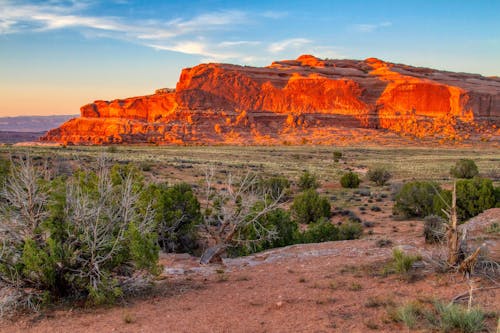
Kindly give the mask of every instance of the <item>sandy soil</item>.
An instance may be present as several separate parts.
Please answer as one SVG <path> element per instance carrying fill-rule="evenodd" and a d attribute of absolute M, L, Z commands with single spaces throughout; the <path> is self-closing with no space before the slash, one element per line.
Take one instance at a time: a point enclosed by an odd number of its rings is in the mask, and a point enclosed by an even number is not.
<path fill-rule="evenodd" d="M 467 285 L 460 274 L 437 274 L 428 264 L 416 269 L 416 276 L 411 282 L 396 275 L 383 276 L 380 272 L 390 259 L 393 246 L 398 246 L 409 252 L 426 252 L 436 248 L 425 244 L 422 235 L 422 223 L 418 221 L 395 221 L 382 215 L 372 219 L 375 223 L 372 235 L 365 234 L 361 240 L 297 245 L 256 254 L 248 257 L 224 260 L 223 265 L 200 266 L 196 258 L 185 255 L 162 255 L 161 262 L 165 266 L 164 279 L 158 282 L 156 293 L 151 296 L 127 301 L 111 308 L 83 309 L 79 308 L 51 310 L 42 315 L 24 316 L 1 323 L 0 332 L 289 332 L 398 332 L 407 330 L 401 324 L 393 322 L 388 315 L 388 307 L 413 300 L 429 302 L 437 298 L 447 301 L 467 290 Z M 476 291 L 474 302 L 489 311 L 500 312 L 500 289 Z M 500 219 L 500 209 L 493 209 L 477 217 L 486 222 Z M 494 282 L 487 279 L 478 279 L 476 288 L 493 286 Z M 376 242 L 381 239 L 390 239 L 393 245 L 381 247 Z M 489 329 L 494 330 L 495 318 L 488 320 Z"/>

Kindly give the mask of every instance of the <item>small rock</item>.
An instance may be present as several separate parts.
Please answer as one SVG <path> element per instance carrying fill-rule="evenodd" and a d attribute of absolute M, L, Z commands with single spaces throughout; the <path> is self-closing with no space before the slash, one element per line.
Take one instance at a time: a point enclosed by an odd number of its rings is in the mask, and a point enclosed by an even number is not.
<path fill-rule="evenodd" d="M 174 275 L 183 275 L 185 274 L 185 270 L 182 268 L 165 268 L 164 271 L 165 274 Z"/>

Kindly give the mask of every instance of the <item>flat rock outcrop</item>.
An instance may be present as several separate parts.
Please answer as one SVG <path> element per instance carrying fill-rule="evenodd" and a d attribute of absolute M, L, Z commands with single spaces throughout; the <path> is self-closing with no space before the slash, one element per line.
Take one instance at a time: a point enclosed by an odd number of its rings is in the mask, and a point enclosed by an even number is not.
<path fill-rule="evenodd" d="M 389 63 L 373 58 L 362 60 L 323 60 L 310 55 L 304 55 L 294 60 L 277 61 L 266 67 L 253 67 L 211 63 L 183 69 L 175 89 L 158 89 L 153 95 L 90 103 L 81 108 L 81 117 L 73 119 L 48 132 L 41 140 L 77 144 L 134 143 L 185 144 L 273 144 L 310 142 L 317 143 L 333 143 L 346 131 L 354 135 L 359 128 L 360 135 L 368 137 L 380 132 L 426 139 L 447 139 L 460 141 L 487 134 L 489 139 L 498 140 L 500 120 L 500 78 L 462 73 L 456 73 Z"/>

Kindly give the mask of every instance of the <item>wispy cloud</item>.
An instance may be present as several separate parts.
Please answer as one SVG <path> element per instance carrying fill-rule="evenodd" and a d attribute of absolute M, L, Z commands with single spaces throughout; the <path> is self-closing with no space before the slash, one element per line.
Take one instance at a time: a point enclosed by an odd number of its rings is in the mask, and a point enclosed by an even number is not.
<path fill-rule="evenodd" d="M 337 47 L 318 45 L 314 45 L 309 48 L 308 49 L 308 53 L 312 54 L 320 58 L 328 58 L 332 59 L 341 58 L 346 58 L 345 49 Z"/>
<path fill-rule="evenodd" d="M 221 40 L 213 36 L 220 36 L 217 32 L 228 31 L 244 26 L 250 26 L 263 19 L 281 19 L 289 14 L 284 11 L 267 11 L 259 13 L 249 13 L 238 10 L 222 10 L 204 13 L 191 17 L 178 17 L 167 20 L 156 19 L 140 20 L 125 17 L 90 15 L 93 2 L 82 0 L 50 0 L 44 3 L 20 3 L 7 0 L 0 0 L 0 34 L 31 33 L 69 29 L 78 30 L 84 37 L 95 38 L 106 37 L 129 41 L 159 50 L 171 51 L 200 56 L 202 60 L 213 61 L 227 61 L 252 63 L 259 62 L 266 58 L 270 59 L 277 54 L 286 52 L 300 54 L 303 47 L 308 46 L 308 51 L 315 48 L 314 41 L 304 38 L 289 38 L 277 41 L 241 40 Z M 113 0 L 121 3 L 127 0 Z M 261 46 L 257 51 L 256 46 Z"/>
<path fill-rule="evenodd" d="M 6 20 L 0 20 L 0 34 L 5 34 L 9 32 L 13 31 L 13 27 L 16 22 L 12 20 L 4 19 Z"/>
<path fill-rule="evenodd" d="M 383 22 L 375 24 L 368 24 L 364 23 L 362 24 L 358 24 L 354 25 L 354 29 L 360 32 L 368 33 L 373 32 L 381 28 L 388 27 L 392 26 L 392 23 L 387 21 L 385 22 Z"/>
<path fill-rule="evenodd" d="M 148 44 L 147 46 L 151 47 L 157 50 L 162 50 L 180 52 L 186 54 L 203 56 L 204 61 L 221 61 L 235 58 L 239 56 L 239 54 L 228 52 L 218 52 L 212 49 L 209 44 L 201 41 L 196 41 L 186 40 L 184 41 L 177 42 L 170 44 Z"/>
<path fill-rule="evenodd" d="M 73 12 L 80 10 L 85 7 L 81 4 L 73 4 L 69 6 L 55 5 L 16 5 L 9 2 L 4 2 L 0 8 L 0 26 L 7 25 L 8 29 L 2 31 L 2 34 L 14 33 L 30 31 L 38 31 L 58 29 L 73 27 L 81 27 L 104 30 L 119 31 L 126 32 L 130 27 L 120 23 L 116 18 L 100 17 L 95 17 L 73 14 Z"/>
<path fill-rule="evenodd" d="M 244 45 L 253 46 L 261 44 L 261 42 L 259 41 L 224 41 L 217 44 L 221 47 L 225 47 L 238 46 Z"/>
<path fill-rule="evenodd" d="M 268 48 L 269 51 L 273 53 L 278 53 L 290 48 L 296 48 L 294 49 L 300 48 L 306 44 L 310 44 L 312 41 L 308 39 L 302 38 L 290 38 L 292 39 L 287 39 L 271 43 Z"/>
<path fill-rule="evenodd" d="M 245 13 L 240 11 L 236 11 L 221 11 L 212 13 L 208 13 L 197 16 L 189 20 L 179 21 L 175 23 L 176 27 L 185 31 L 191 31 L 203 29 L 209 29 L 217 27 L 221 27 L 236 24 L 241 24 L 248 19 Z"/>
<path fill-rule="evenodd" d="M 288 12 L 284 11 L 266 11 L 261 13 L 261 16 L 266 18 L 275 19 L 280 19 L 288 16 Z"/>
<path fill-rule="evenodd" d="M 79 27 L 128 33 L 130 35 L 142 39 L 163 39 L 198 31 L 203 31 L 222 28 L 234 24 L 241 24 L 246 19 L 244 13 L 239 11 L 223 11 L 204 14 L 188 19 L 177 19 L 165 22 L 153 20 L 142 22 L 123 23 L 125 20 L 115 17 L 77 15 L 76 11 L 83 6 L 69 6 L 65 7 L 56 5 L 51 6 L 45 5 L 15 5 L 10 2 L 6 2 L 0 9 L 0 26 L 3 34 L 25 31 L 40 31 L 75 27 Z"/>

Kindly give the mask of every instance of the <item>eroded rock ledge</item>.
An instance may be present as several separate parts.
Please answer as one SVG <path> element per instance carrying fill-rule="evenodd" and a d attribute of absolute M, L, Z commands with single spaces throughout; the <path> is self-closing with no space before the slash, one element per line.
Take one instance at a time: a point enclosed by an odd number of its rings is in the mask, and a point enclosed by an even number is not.
<path fill-rule="evenodd" d="M 41 140 L 77 144 L 132 143 L 189 144 L 272 144 L 309 142 L 318 143 L 332 143 L 340 137 L 334 133 L 363 129 L 360 135 L 369 136 L 376 131 L 392 132 L 419 138 L 465 140 L 474 135 L 487 133 L 498 140 L 500 120 L 500 78 L 462 73 L 456 73 L 389 63 L 373 58 L 362 60 L 323 60 L 307 54 L 293 60 L 278 61 L 264 68 L 211 63 L 183 69 L 175 89 L 161 88 L 152 95 L 90 103 L 81 108 L 81 117 L 73 119 L 48 132 Z"/>

